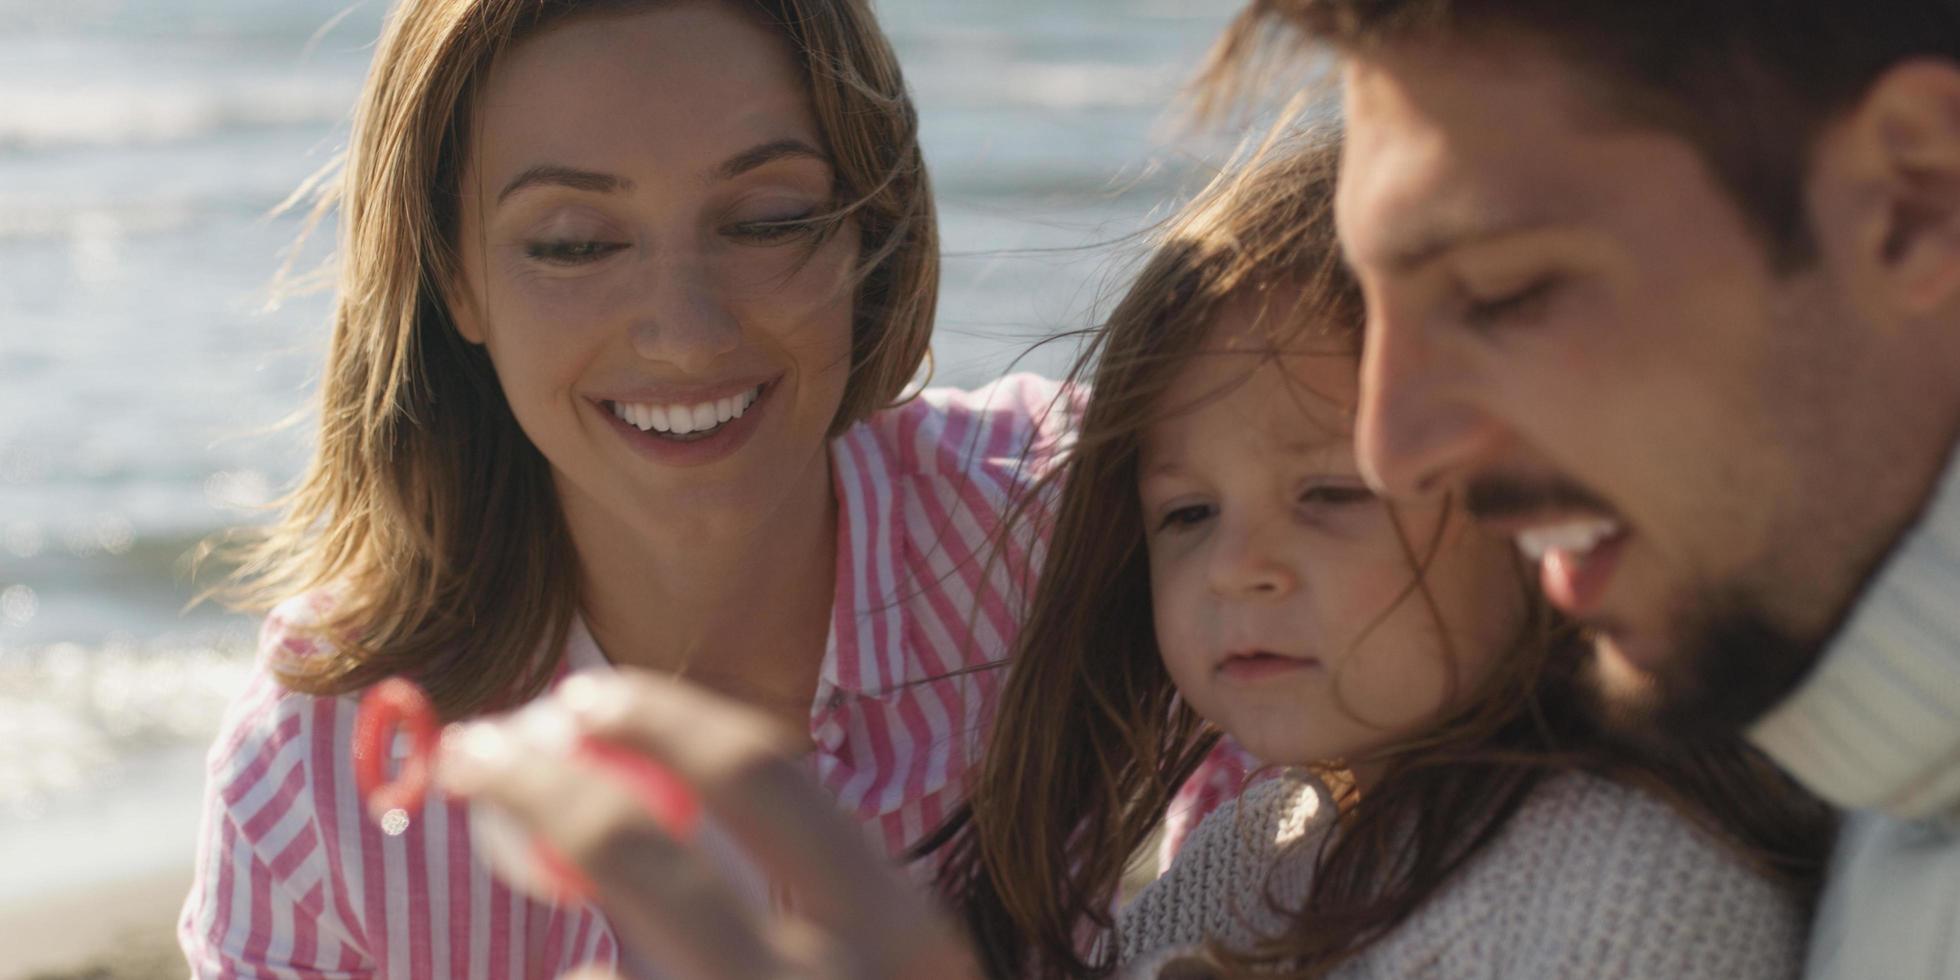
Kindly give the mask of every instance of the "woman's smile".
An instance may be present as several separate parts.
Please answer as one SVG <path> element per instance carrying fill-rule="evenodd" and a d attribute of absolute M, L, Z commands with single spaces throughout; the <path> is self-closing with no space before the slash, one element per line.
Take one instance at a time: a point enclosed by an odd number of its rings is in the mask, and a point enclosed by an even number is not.
<path fill-rule="evenodd" d="M 744 388 L 738 392 L 713 398 L 700 397 L 635 400 L 606 400 L 594 403 L 611 428 L 638 454 L 666 465 L 697 466 L 723 459 L 742 448 L 762 422 L 779 379 Z"/>

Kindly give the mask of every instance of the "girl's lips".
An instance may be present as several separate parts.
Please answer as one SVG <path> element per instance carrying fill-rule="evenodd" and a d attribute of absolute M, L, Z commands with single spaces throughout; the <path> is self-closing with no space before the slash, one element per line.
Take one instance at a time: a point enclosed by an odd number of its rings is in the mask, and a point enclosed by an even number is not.
<path fill-rule="evenodd" d="M 1231 654 L 1217 666 L 1217 675 L 1229 681 L 1251 683 L 1294 674 L 1303 671 L 1318 669 L 1321 665 L 1317 658 L 1307 657 L 1295 657 L 1263 651 Z"/>

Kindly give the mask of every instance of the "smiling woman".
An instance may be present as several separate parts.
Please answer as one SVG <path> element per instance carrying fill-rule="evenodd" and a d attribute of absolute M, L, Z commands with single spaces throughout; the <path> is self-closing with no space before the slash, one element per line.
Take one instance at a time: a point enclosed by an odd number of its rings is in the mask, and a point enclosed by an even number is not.
<path fill-rule="evenodd" d="M 911 104 L 888 45 L 861 0 L 615 2 L 406 0 L 390 16 L 358 111 L 349 155 L 320 210 L 338 212 L 343 235 L 334 340 L 323 382 L 319 452 L 278 525 L 246 545 L 235 596 L 268 614 L 258 679 L 231 712 L 212 755 L 200 873 L 179 930 L 196 975 L 327 970 L 393 977 L 552 976 L 586 962 L 619 966 L 619 946 L 596 908 L 530 901 L 505 889 L 479 860 L 464 805 L 436 796 L 392 835 L 360 819 L 349 745 L 356 694 L 391 676 L 416 680 L 450 720 L 525 703 L 567 672 L 634 666 L 682 676 L 760 710 L 795 732 L 822 784 L 898 853 L 962 799 L 968 747 L 982 729 L 997 682 L 984 671 L 1010 648 L 1033 541 L 997 539 L 1002 515 L 1044 470 L 1072 415 L 1056 385 L 1013 377 L 975 394 L 936 390 L 902 399 L 926 354 L 937 286 L 937 232 Z"/>

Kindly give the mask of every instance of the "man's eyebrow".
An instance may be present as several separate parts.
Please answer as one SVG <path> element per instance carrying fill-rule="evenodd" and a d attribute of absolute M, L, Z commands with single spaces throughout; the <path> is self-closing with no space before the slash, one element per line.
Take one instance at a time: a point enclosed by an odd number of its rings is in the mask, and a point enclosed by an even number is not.
<path fill-rule="evenodd" d="M 831 159 L 828 155 L 802 139 L 791 137 L 765 143 L 739 153 L 725 161 L 715 169 L 714 174 L 718 179 L 729 180 L 778 160 L 796 157 L 811 158 L 828 165 Z"/>
<path fill-rule="evenodd" d="M 1452 251 L 1485 241 L 1542 230 L 1553 226 L 1554 221 L 1542 215 L 1484 213 L 1464 216 L 1436 218 L 1384 245 L 1382 253 L 1389 268 L 1398 273 L 1413 272 Z"/>
<path fill-rule="evenodd" d="M 583 191 L 599 193 L 612 193 L 633 189 L 633 181 L 615 175 L 554 164 L 543 164 L 527 168 L 503 187 L 496 200 L 500 204 L 520 190 L 535 186 L 561 186 Z"/>

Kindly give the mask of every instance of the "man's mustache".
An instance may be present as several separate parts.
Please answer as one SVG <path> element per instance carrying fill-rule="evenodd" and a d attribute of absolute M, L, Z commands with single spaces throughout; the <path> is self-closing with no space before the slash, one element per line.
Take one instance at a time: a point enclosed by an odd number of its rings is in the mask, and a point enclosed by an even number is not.
<path fill-rule="evenodd" d="M 1609 515 L 1615 512 L 1613 507 L 1592 491 L 1571 482 L 1551 479 L 1526 479 L 1502 476 L 1484 476 L 1471 481 L 1464 487 L 1464 505 L 1471 518 L 1482 521 L 1496 521 L 1553 512 L 1583 511 Z"/>

